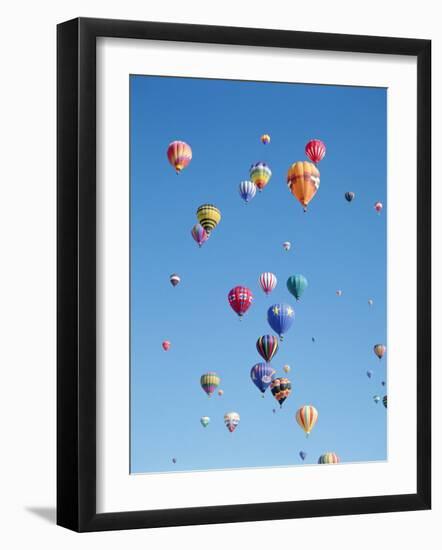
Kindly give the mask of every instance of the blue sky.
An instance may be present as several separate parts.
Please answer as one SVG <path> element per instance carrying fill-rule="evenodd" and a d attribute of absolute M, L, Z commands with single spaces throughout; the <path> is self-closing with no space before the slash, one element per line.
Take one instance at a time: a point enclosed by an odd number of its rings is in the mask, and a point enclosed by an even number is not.
<path fill-rule="evenodd" d="M 380 362 L 373 353 L 373 344 L 386 342 L 386 121 L 387 93 L 386 89 L 134 76 L 130 77 L 131 119 L 131 473 L 275 466 L 303 464 L 297 453 L 307 451 L 306 464 L 316 463 L 321 453 L 334 450 L 344 462 L 386 460 L 386 409 L 373 401 L 373 395 L 386 393 L 380 382 L 386 379 L 386 356 Z M 293 304 L 297 317 L 271 364 L 281 376 L 284 363 L 291 366 L 292 393 L 281 409 L 268 389 L 264 399 L 250 379 L 250 368 L 261 359 L 254 346 L 258 336 L 273 333 L 266 321 L 267 308 L 278 301 Z M 306 214 L 286 186 L 286 172 L 291 163 L 305 159 L 304 146 L 311 137 L 324 140 L 328 153 L 319 166 L 322 183 Z M 221 211 L 223 219 L 200 250 L 190 235 L 198 205 L 213 202 Z M 239 198 L 238 183 L 248 178 L 249 165 L 260 160 L 269 163 L 273 174 L 268 186 L 247 205 Z M 167 145 L 175 139 L 187 141 L 193 149 L 193 161 L 178 177 L 166 158 Z M 241 323 L 226 301 L 229 290 L 238 284 L 250 287 L 256 299 Z M 319 420 L 308 440 L 294 419 L 296 409 L 305 404 L 313 404 L 319 411 Z M 200 375 L 208 371 L 218 372 L 225 395 L 208 398 L 199 385 Z M 299 304 L 287 291 L 286 278 L 295 273 L 303 273 L 310 283 Z M 258 278 L 262 271 L 273 271 L 279 280 L 276 289 L 267 297 L 259 287 Z M 237 411 L 242 419 L 235 432 L 229 433 L 222 418 L 227 411 Z M 181 284 L 174 289 L 168 280 L 173 271 L 181 275 Z M 372 207 L 378 199 L 385 204 L 379 217 Z M 259 140 L 262 133 L 270 133 L 271 143 L 265 146 Z M 352 204 L 344 199 L 346 190 L 357 194 Z M 212 420 L 206 429 L 198 420 L 206 414 Z M 288 239 L 293 245 L 287 254 L 281 244 Z M 161 342 L 171 340 L 171 349 L 164 353 Z M 366 375 L 368 368 L 374 371 L 371 381 Z"/>

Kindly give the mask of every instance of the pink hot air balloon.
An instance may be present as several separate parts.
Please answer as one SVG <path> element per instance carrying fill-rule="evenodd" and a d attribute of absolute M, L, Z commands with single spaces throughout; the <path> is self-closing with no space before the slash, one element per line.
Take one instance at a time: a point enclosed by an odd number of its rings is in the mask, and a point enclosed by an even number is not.
<path fill-rule="evenodd" d="M 162 346 L 164 350 L 164 351 L 168 351 L 170 349 L 171 345 L 170 341 L 166 341 L 168 340 L 162 342 Z"/>
<path fill-rule="evenodd" d="M 170 143 L 167 150 L 167 156 L 170 163 L 175 169 L 176 173 L 179 174 L 184 168 L 188 166 L 192 158 L 192 150 L 190 146 L 184 141 L 177 140 Z"/>
<path fill-rule="evenodd" d="M 305 148 L 305 152 L 308 157 L 312 162 L 316 164 L 321 161 L 324 157 L 326 153 L 326 147 L 324 143 L 320 140 L 316 139 L 312 139 L 306 144 Z"/>
<path fill-rule="evenodd" d="M 206 231 L 203 227 L 203 226 L 199 224 L 195 224 L 191 230 L 191 234 L 193 238 L 197 243 L 200 248 L 205 242 L 206 242 L 209 237 L 208 233 Z"/>
<path fill-rule="evenodd" d="M 277 284 L 277 279 L 275 275 L 273 273 L 269 272 L 264 272 L 260 275 L 259 279 L 259 283 L 262 289 L 266 295 L 270 294 L 273 291 Z"/>
<path fill-rule="evenodd" d="M 383 204 L 379 201 L 375 203 L 374 208 L 377 213 L 380 214 L 383 208 Z"/>

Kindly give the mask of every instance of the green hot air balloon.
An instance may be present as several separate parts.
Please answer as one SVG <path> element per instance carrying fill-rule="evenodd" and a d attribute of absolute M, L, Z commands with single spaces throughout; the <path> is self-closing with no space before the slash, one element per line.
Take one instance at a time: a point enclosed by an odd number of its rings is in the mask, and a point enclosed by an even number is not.
<path fill-rule="evenodd" d="M 301 297 L 308 285 L 307 279 L 301 274 L 296 274 L 289 277 L 287 281 L 287 287 L 290 293 L 299 301 Z"/>

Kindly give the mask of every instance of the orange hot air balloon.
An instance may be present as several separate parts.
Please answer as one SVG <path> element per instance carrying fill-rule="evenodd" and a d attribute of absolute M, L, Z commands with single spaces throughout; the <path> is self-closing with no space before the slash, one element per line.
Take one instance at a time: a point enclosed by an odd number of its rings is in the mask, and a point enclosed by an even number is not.
<path fill-rule="evenodd" d="M 312 200 L 320 186 L 320 173 L 316 166 L 313 163 L 305 161 L 298 161 L 291 165 L 288 171 L 287 178 L 287 184 L 289 189 L 301 204 L 306 212 L 309 202 Z"/>

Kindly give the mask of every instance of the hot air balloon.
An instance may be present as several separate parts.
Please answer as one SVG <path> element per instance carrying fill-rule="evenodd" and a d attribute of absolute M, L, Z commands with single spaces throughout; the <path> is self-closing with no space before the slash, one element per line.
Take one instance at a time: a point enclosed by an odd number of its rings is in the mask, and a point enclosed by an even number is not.
<path fill-rule="evenodd" d="M 203 227 L 208 235 L 210 235 L 211 231 L 218 225 L 221 219 L 221 214 L 219 209 L 215 206 L 211 204 L 202 204 L 197 210 L 196 214 L 198 221 Z"/>
<path fill-rule="evenodd" d="M 204 428 L 207 427 L 210 422 L 210 417 L 206 416 L 202 416 L 200 420 L 200 422 Z"/>
<path fill-rule="evenodd" d="M 274 407 L 272 410 L 273 414 L 277 413 L 276 412 L 276 410 Z"/>
<path fill-rule="evenodd" d="M 310 405 L 304 405 L 297 411 L 295 417 L 298 424 L 303 429 L 307 437 L 315 425 L 317 421 L 318 417 L 318 412 L 314 406 Z"/>
<path fill-rule="evenodd" d="M 251 368 L 250 375 L 253 382 L 262 393 L 263 397 L 266 390 L 272 382 L 272 378 L 276 371 L 267 363 L 257 363 Z"/>
<path fill-rule="evenodd" d="M 374 208 L 377 213 L 380 214 L 383 208 L 383 204 L 379 201 L 375 203 Z"/>
<path fill-rule="evenodd" d="M 340 289 L 336 290 L 336 294 L 338 297 L 342 296 L 343 293 L 342 290 L 338 290 Z"/>
<path fill-rule="evenodd" d="M 218 389 L 218 396 L 220 396 L 220 397 L 224 394 L 224 390 L 220 389 L 219 391 Z"/>
<path fill-rule="evenodd" d="M 283 370 L 285 373 L 289 373 L 291 369 L 291 367 L 290 366 L 286 364 L 286 365 L 283 366 Z"/>
<path fill-rule="evenodd" d="M 345 198 L 348 202 L 352 202 L 355 197 L 355 193 L 353 192 L 346 192 L 345 194 Z"/>
<path fill-rule="evenodd" d="M 312 337 L 312 342 L 315 343 L 316 339 L 315 341 L 315 337 Z"/>
<path fill-rule="evenodd" d="M 289 251 L 291 247 L 291 243 L 288 241 L 284 241 L 282 245 L 285 251 Z"/>
<path fill-rule="evenodd" d="M 175 287 L 179 284 L 181 280 L 180 276 L 175 273 L 174 273 L 170 276 L 169 280 L 173 287 Z"/>
<path fill-rule="evenodd" d="M 324 143 L 320 140 L 316 139 L 312 139 L 306 144 L 305 148 L 305 152 L 309 159 L 315 164 L 321 161 L 324 157 L 326 153 L 326 147 Z"/>
<path fill-rule="evenodd" d="M 206 242 L 209 236 L 205 229 L 204 229 L 202 225 L 198 224 L 195 224 L 192 229 L 191 232 L 192 236 L 199 246 L 200 247 Z"/>
<path fill-rule="evenodd" d="M 240 318 L 244 315 L 251 305 L 253 301 L 253 296 L 250 290 L 243 286 L 235 286 L 228 294 L 228 301 L 231 307 Z"/>
<path fill-rule="evenodd" d="M 296 274 L 289 277 L 287 281 L 287 288 L 291 294 L 295 297 L 298 302 L 308 285 L 308 282 L 304 275 L 300 274 Z"/>
<path fill-rule="evenodd" d="M 387 407 L 387 396 L 386 394 L 383 398 L 383 404 L 386 409 Z"/>
<path fill-rule="evenodd" d="M 168 340 L 162 342 L 162 346 L 164 350 L 164 351 L 168 351 L 170 349 L 171 345 L 170 341 L 166 341 Z"/>
<path fill-rule="evenodd" d="M 229 412 L 224 415 L 224 421 L 226 426 L 231 433 L 235 430 L 238 425 L 240 421 L 240 415 L 236 412 Z"/>
<path fill-rule="evenodd" d="M 372 378 L 373 372 L 372 370 L 368 370 L 366 373 L 367 376 L 370 380 L 371 376 Z"/>
<path fill-rule="evenodd" d="M 270 326 L 279 336 L 282 341 L 285 333 L 289 330 L 292 325 L 294 321 L 295 316 L 295 312 L 293 307 L 287 304 L 273 304 L 268 310 L 267 315 L 267 319 Z"/>
<path fill-rule="evenodd" d="M 376 344 L 373 349 L 374 351 L 374 352 L 379 359 L 382 359 L 386 351 L 386 346 L 382 344 Z"/>
<path fill-rule="evenodd" d="M 374 402 L 377 404 L 381 399 L 382 398 L 378 395 L 374 395 L 373 398 Z"/>
<path fill-rule="evenodd" d="M 271 140 L 270 135 L 266 134 L 263 134 L 260 139 L 263 144 L 265 145 L 269 143 L 270 143 Z"/>
<path fill-rule="evenodd" d="M 302 205 L 305 212 L 310 201 L 312 200 L 320 186 L 320 174 L 315 165 L 306 161 L 298 161 L 290 166 L 287 176 L 287 184 L 290 191 L 300 203 Z"/>
<path fill-rule="evenodd" d="M 258 281 L 262 289 L 266 295 L 267 295 L 273 291 L 277 284 L 277 279 L 275 275 L 273 273 L 269 272 L 263 272 L 260 276 Z"/>
<path fill-rule="evenodd" d="M 175 464 L 176 464 L 177 460 L 176 458 L 172 458 L 172 463 Z"/>
<path fill-rule="evenodd" d="M 200 383 L 202 388 L 206 393 L 210 397 L 214 392 L 219 385 L 220 379 L 218 375 L 214 372 L 209 372 L 202 375 L 200 379 Z"/>
<path fill-rule="evenodd" d="M 373 299 L 369 299 L 368 301 L 368 305 L 371 306 L 372 306 L 374 302 Z"/>
<path fill-rule="evenodd" d="M 251 181 L 241 181 L 239 185 L 239 193 L 241 197 L 245 202 L 247 204 L 250 200 L 254 198 L 256 194 L 256 185 Z"/>
<path fill-rule="evenodd" d="M 381 384 L 383 386 L 387 385 L 386 384 L 385 381 L 382 381 Z"/>
<path fill-rule="evenodd" d="M 318 460 L 318 464 L 336 464 L 340 462 L 340 460 L 336 453 L 332 452 L 327 452 L 320 456 Z"/>
<path fill-rule="evenodd" d="M 192 158 L 192 149 L 188 144 L 183 141 L 174 141 L 169 144 L 167 151 L 167 156 L 170 163 L 175 169 L 178 175 L 184 168 L 188 166 Z"/>
<path fill-rule="evenodd" d="M 289 379 L 281 377 L 279 378 L 273 379 L 270 385 L 271 392 L 282 408 L 283 402 L 288 398 L 291 393 L 291 383 Z"/>
<path fill-rule="evenodd" d="M 304 461 L 307 455 L 307 453 L 306 452 L 301 450 L 299 453 L 300 458 Z"/>
<path fill-rule="evenodd" d="M 270 167 L 265 163 L 261 161 L 251 165 L 250 170 L 250 178 L 253 183 L 255 183 L 256 187 L 261 191 L 268 183 L 271 177 L 272 173 Z"/>
<path fill-rule="evenodd" d="M 278 338 L 272 335 L 265 335 L 258 338 L 256 343 L 256 347 L 258 352 L 261 356 L 267 363 L 271 361 L 276 354 L 278 350 L 279 343 Z"/>

